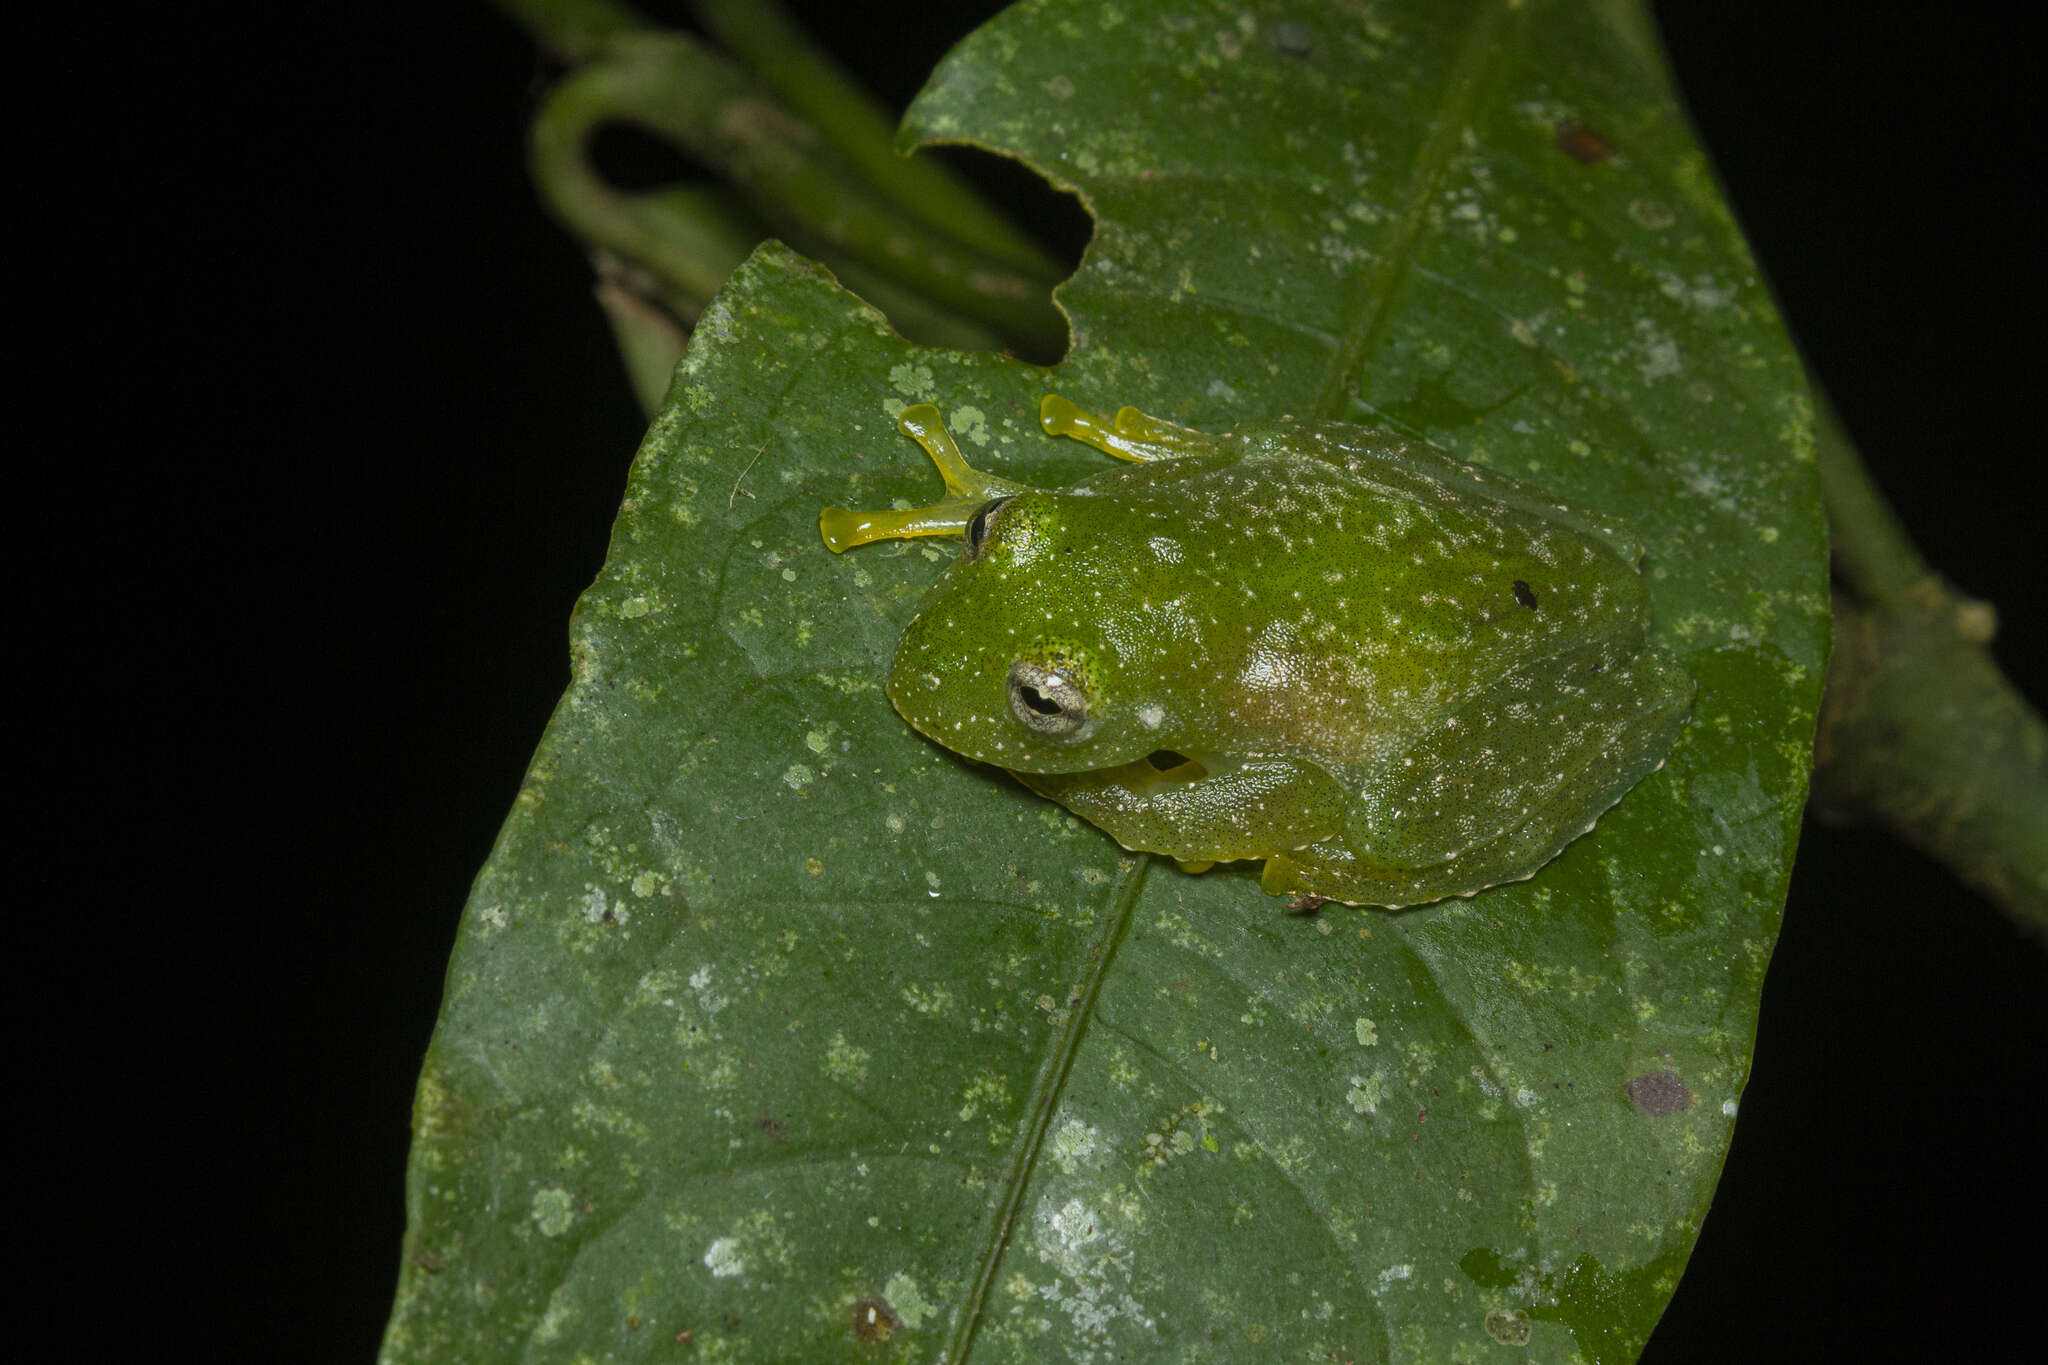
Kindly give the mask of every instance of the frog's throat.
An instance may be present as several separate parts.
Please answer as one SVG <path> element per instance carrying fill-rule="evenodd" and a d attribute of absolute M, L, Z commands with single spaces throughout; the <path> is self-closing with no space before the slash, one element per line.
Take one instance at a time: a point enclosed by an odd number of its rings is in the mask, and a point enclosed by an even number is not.
<path fill-rule="evenodd" d="M 1220 444 L 1217 437 L 1142 413 L 1134 407 L 1124 406 L 1110 420 L 1089 411 L 1056 394 L 1047 394 L 1040 402 L 1040 424 L 1049 435 L 1072 438 L 1122 460 L 1140 463 L 1204 453 Z"/>
<path fill-rule="evenodd" d="M 881 540 L 963 533 L 975 511 L 995 498 L 1024 491 L 1026 486 L 972 469 L 944 425 L 938 407 L 925 402 L 906 409 L 898 418 L 898 428 L 924 449 L 937 467 L 949 494 L 936 503 L 923 508 L 857 511 L 828 506 L 820 514 L 820 532 L 827 546 L 836 553 Z"/>

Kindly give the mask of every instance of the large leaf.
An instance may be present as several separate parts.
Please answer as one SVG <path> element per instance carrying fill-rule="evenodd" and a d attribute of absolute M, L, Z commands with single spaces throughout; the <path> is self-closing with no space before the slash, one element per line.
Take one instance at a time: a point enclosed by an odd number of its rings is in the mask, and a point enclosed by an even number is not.
<path fill-rule="evenodd" d="M 680 1339 L 728 1360 L 1467 1359 L 1525 1340 L 1545 1359 L 1628 1360 L 1648 1335 L 1685 1262 L 1731 1134 L 1795 835 L 1825 645 L 1824 548 L 1796 361 L 1636 15 L 1575 5 L 1128 4 L 1023 4 L 961 45 L 909 116 L 915 135 L 1010 148 L 1086 198 L 1098 233 L 1064 294 L 1076 347 L 1058 371 L 909 347 L 822 272 L 774 246 L 757 253 L 706 315 L 636 463 L 607 566 L 575 617 L 575 675 L 465 915 L 417 1105 L 405 1266 L 386 1350 L 393 1359 L 673 1359 Z M 1193 875 L 1129 854 L 998 772 L 970 766 L 913 735 L 879 691 L 898 631 L 951 548 L 896 543 L 834 558 L 817 541 L 817 509 L 934 495 L 931 467 L 891 421 L 912 400 L 938 401 L 979 465 L 1042 483 L 1096 469 L 1093 453 L 1037 433 L 1033 400 L 1051 387 L 1098 408 L 1129 402 L 1203 428 L 1313 406 L 1351 365 L 1365 375 L 1355 412 L 1631 518 L 1647 538 L 1658 634 L 1700 681 L 1695 716 L 1668 763 L 1532 881 L 1397 915 L 1338 907 L 1292 917 L 1240 870 Z"/>

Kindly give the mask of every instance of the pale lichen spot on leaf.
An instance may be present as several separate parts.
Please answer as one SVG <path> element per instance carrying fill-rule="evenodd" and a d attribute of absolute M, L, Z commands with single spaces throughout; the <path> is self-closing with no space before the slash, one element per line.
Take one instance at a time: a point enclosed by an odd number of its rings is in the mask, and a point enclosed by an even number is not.
<path fill-rule="evenodd" d="M 537 1190 L 533 1198 L 531 1216 L 535 1225 L 545 1237 L 557 1237 L 568 1231 L 574 1222 L 575 1212 L 573 1197 L 565 1190 L 553 1186 Z"/>
<path fill-rule="evenodd" d="M 738 1239 L 729 1236 L 717 1238 L 709 1244 L 702 1257 L 702 1262 L 715 1278 L 727 1278 L 743 1274 L 747 1267 L 746 1259 L 742 1253 Z"/>
<path fill-rule="evenodd" d="M 991 438 L 986 415 L 981 408 L 969 405 L 954 407 L 948 417 L 948 426 L 957 439 L 966 441 L 980 447 L 987 448 Z"/>
<path fill-rule="evenodd" d="M 829 1077 L 843 1084 L 854 1085 L 864 1083 L 868 1077 L 868 1066 L 871 1056 L 869 1050 L 850 1043 L 843 1033 L 835 1033 L 830 1041 L 826 1055 L 822 1062 L 823 1068 Z"/>
<path fill-rule="evenodd" d="M 624 924 L 630 919 L 630 913 L 623 904 L 613 905 L 603 887 L 591 885 L 586 887 L 581 913 L 584 920 L 591 924 Z"/>
<path fill-rule="evenodd" d="M 903 406 L 922 401 L 934 401 L 936 395 L 933 373 L 928 365 L 905 361 L 894 366 L 889 371 L 888 380 L 892 388 L 903 397 L 903 402 L 889 409 L 888 415 L 892 423 L 900 413 Z"/>
<path fill-rule="evenodd" d="M 1078 1119 L 1070 1118 L 1053 1133 L 1049 1147 L 1049 1154 L 1063 1174 L 1071 1176 L 1082 1166 L 1091 1162 L 1100 1148 L 1100 1133 L 1096 1128 Z"/>
<path fill-rule="evenodd" d="M 943 1015 L 951 1012 L 953 1005 L 953 994 L 943 986 L 925 987 L 913 983 L 904 987 L 900 996 L 919 1013 L 927 1015 Z"/>
<path fill-rule="evenodd" d="M 1639 198 L 1631 201 L 1627 210 L 1631 219 L 1639 226 L 1647 230 L 1660 231 L 1673 225 L 1677 217 L 1668 206 L 1656 200 Z"/>
<path fill-rule="evenodd" d="M 1635 322 L 1632 348 L 1638 372 L 1645 385 L 1665 377 L 1683 372 L 1683 364 L 1676 339 L 1660 328 L 1650 318 L 1640 318 Z"/>
<path fill-rule="evenodd" d="M 939 1309 L 928 1299 L 914 1278 L 906 1272 L 899 1271 L 886 1282 L 883 1293 L 906 1327 L 917 1329 Z"/>
<path fill-rule="evenodd" d="M 1518 1347 L 1527 1345 L 1533 1336 L 1533 1325 L 1529 1314 L 1525 1310 L 1496 1308 L 1488 1312 L 1484 1320 L 1484 1328 L 1490 1338 L 1501 1345 Z"/>

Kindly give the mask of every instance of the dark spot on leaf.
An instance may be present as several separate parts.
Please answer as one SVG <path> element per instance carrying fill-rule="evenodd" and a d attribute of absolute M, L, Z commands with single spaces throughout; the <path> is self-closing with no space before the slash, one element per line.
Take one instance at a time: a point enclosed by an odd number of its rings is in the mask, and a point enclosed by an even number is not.
<path fill-rule="evenodd" d="M 1595 165 L 1613 156 L 1614 148 L 1602 135 L 1576 122 L 1566 121 L 1558 125 L 1555 132 L 1555 146 L 1581 165 Z"/>
<path fill-rule="evenodd" d="M 1640 1076 L 1626 1084 L 1625 1092 L 1630 1103 L 1643 1113 L 1652 1117 L 1662 1117 L 1688 1108 L 1694 1099 L 1693 1094 L 1676 1073 L 1661 1071 Z"/>
<path fill-rule="evenodd" d="M 1512 587 L 1514 598 L 1519 605 L 1532 611 L 1537 609 L 1538 605 L 1537 597 L 1533 589 L 1527 582 L 1518 579 L 1513 581 Z"/>
<path fill-rule="evenodd" d="M 758 1122 L 759 1130 L 775 1141 L 785 1143 L 789 1140 L 786 1127 L 772 1115 L 762 1115 Z"/>
<path fill-rule="evenodd" d="M 1276 50 L 1289 57 L 1305 58 L 1314 50 L 1314 34 L 1308 25 L 1299 21 L 1289 20 L 1276 23 L 1270 31 L 1270 38 Z"/>
<path fill-rule="evenodd" d="M 851 1330 L 856 1339 L 865 1342 L 887 1341 L 902 1324 L 900 1318 L 884 1298 L 875 1296 L 855 1300 L 851 1312 Z"/>
<path fill-rule="evenodd" d="M 1189 762 L 1185 756 L 1173 751 L 1162 749 L 1147 755 L 1147 761 L 1156 771 L 1165 772 Z"/>
<path fill-rule="evenodd" d="M 1288 913 L 1306 916 L 1314 914 L 1323 905 L 1329 903 L 1329 898 L 1311 893 L 1306 893 L 1288 904 L 1287 909 Z"/>

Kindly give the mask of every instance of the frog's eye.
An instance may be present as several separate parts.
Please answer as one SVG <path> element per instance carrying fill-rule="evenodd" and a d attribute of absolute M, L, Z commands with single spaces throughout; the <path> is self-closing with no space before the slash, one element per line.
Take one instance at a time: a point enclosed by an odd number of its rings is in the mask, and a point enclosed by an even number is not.
<path fill-rule="evenodd" d="M 985 545 L 991 524 L 997 514 L 1011 499 L 1010 494 L 986 502 L 972 514 L 966 525 L 964 534 L 966 558 L 971 561 L 979 557 Z"/>
<path fill-rule="evenodd" d="M 1008 676 L 1008 694 L 1012 712 L 1027 729 L 1050 736 L 1061 737 L 1072 735 L 1086 723 L 1088 716 L 1087 696 L 1074 681 L 1061 673 L 1027 661 L 1019 660 L 1011 665 Z"/>

